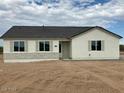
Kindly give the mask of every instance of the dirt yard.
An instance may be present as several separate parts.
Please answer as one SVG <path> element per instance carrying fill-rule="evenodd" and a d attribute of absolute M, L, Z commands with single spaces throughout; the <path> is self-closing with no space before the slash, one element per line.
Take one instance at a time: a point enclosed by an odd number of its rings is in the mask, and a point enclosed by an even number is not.
<path fill-rule="evenodd" d="M 94 61 L 57 61 L 32 63 L 4 64 L 3 63 L 1 59 L 0 68 L 0 93 L 124 93 L 124 61 L 98 61 L 100 62 Z"/>

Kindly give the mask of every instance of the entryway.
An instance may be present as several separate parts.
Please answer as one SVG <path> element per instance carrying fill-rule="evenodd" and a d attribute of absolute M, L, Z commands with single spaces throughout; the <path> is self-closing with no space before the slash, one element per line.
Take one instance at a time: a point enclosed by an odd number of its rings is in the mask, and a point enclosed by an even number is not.
<path fill-rule="evenodd" d="M 70 41 L 60 41 L 59 43 L 59 47 L 60 59 L 69 59 L 70 57 Z"/>

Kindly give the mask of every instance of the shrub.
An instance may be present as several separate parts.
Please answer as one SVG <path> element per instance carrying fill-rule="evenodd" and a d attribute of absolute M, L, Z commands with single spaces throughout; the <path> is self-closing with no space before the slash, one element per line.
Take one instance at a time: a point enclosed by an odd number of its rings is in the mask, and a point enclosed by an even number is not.
<path fill-rule="evenodd" d="M 0 47 L 0 54 L 3 53 L 3 47 Z"/>
<path fill-rule="evenodd" d="M 120 45 L 120 51 L 124 51 L 124 45 Z"/>

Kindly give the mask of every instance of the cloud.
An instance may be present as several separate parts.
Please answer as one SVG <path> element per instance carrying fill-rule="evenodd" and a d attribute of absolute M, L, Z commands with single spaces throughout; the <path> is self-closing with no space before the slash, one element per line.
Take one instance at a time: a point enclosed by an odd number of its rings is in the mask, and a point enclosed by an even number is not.
<path fill-rule="evenodd" d="M 110 23 L 115 23 L 119 20 L 124 20 L 124 5 L 123 5 L 119 2 L 113 0 L 104 4 L 102 4 L 98 3 L 94 5 L 90 4 L 96 1 L 94 0 L 47 0 L 23 0 L 1 0 L 0 5 L 0 27 L 9 27 L 15 25 L 56 25 L 71 25 L 78 26 L 95 25 L 106 26 L 110 26 Z M 89 5 L 86 7 L 84 6 Z M 81 4 L 80 6 L 78 5 Z"/>
<path fill-rule="evenodd" d="M 124 4 L 124 0 L 119 0 L 117 1 L 121 4 Z"/>

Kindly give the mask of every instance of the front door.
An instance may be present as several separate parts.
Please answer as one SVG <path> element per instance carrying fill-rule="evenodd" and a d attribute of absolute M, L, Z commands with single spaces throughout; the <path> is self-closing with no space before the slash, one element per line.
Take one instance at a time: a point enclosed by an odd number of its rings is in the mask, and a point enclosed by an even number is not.
<path fill-rule="evenodd" d="M 68 41 L 63 41 L 61 44 L 61 49 L 62 59 L 69 59 L 70 57 L 70 42 Z"/>

